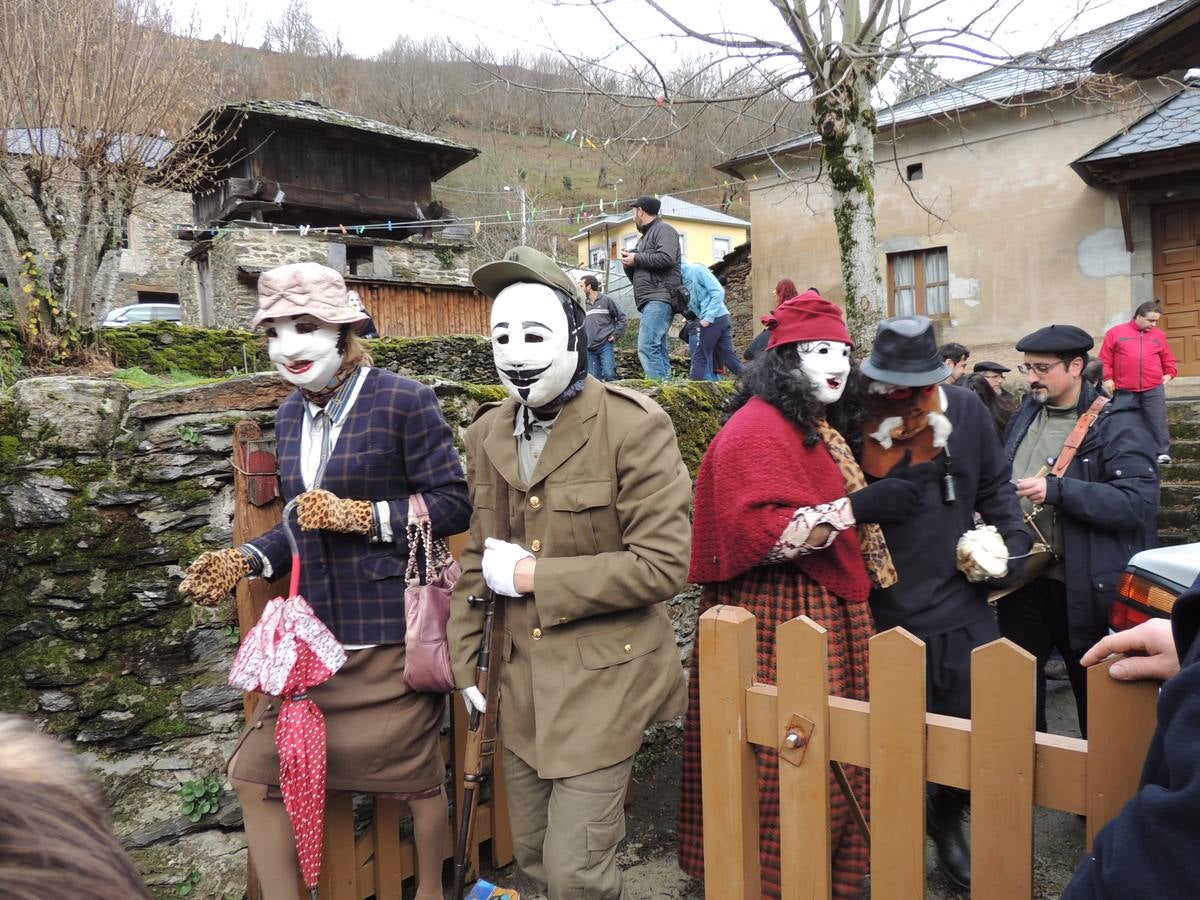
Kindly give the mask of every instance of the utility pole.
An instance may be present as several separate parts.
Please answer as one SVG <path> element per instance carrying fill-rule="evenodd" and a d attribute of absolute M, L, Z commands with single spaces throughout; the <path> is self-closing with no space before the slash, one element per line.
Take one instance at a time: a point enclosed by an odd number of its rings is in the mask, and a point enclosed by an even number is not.
<path fill-rule="evenodd" d="M 522 246 L 528 246 L 527 233 L 527 215 L 526 211 L 527 201 L 526 191 L 519 185 L 515 188 L 506 184 L 502 189 L 507 192 L 517 192 L 519 197 L 520 211 L 520 242 Z"/>

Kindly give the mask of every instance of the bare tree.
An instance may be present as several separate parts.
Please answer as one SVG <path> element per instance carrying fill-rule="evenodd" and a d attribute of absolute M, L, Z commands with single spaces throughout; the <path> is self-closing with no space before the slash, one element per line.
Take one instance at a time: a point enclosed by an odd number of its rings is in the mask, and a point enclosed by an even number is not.
<path fill-rule="evenodd" d="M 973 62 L 976 66 L 1017 65 L 995 42 L 992 32 L 1025 0 L 982 0 L 953 26 L 946 24 L 950 0 L 770 0 L 783 30 L 766 35 L 728 29 L 714 32 L 699 26 L 697 12 L 671 12 L 661 0 L 641 0 L 664 24 L 666 39 L 688 39 L 713 50 L 714 57 L 686 77 L 668 71 L 625 34 L 609 8 L 611 0 L 574 0 L 573 4 L 590 6 L 628 51 L 642 58 L 623 78 L 606 78 L 600 60 L 581 60 L 572 51 L 560 51 L 579 78 L 549 90 L 586 104 L 603 95 L 642 131 L 653 130 L 662 141 L 707 121 L 697 107 L 719 108 L 739 121 L 729 132 L 745 138 L 747 122 L 759 126 L 740 151 L 766 149 L 778 140 L 778 132 L 814 133 L 821 153 L 818 178 L 828 184 L 839 245 L 847 313 L 857 333 L 865 335 L 886 306 L 878 259 L 874 207 L 876 108 L 880 87 L 899 60 L 912 89 L 937 86 L 936 64 L 944 59 Z M 1087 99 L 1109 97 L 1117 87 L 1088 81 L 1061 88 Z M 1065 71 L 1063 61 L 1034 57 L 1019 64 L 1024 68 Z M 487 62 L 475 60 L 491 77 L 534 90 Z M 1071 20 L 1094 0 L 1079 0 L 1064 17 Z M 792 177 L 779 165 L 780 175 Z"/>
<path fill-rule="evenodd" d="M 34 359 L 66 359 L 79 347 L 79 330 L 93 321 L 96 277 L 103 262 L 122 245 L 125 224 L 135 208 L 167 190 L 187 190 L 206 165 L 206 155 L 180 155 L 164 167 L 170 136 L 180 134 L 206 101 L 205 86 L 211 83 L 209 68 L 188 39 L 172 33 L 170 17 L 149 0 L 0 0 L 0 119 L 4 142 L 0 165 L 0 269 L 16 299 L 16 317 Z"/>

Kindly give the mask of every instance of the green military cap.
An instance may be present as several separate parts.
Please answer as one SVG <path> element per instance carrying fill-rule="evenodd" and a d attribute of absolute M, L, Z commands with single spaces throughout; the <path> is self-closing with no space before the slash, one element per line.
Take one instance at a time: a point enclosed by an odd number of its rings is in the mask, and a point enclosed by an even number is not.
<path fill-rule="evenodd" d="M 472 272 L 471 279 L 475 287 L 487 296 L 494 298 L 505 288 L 512 284 L 522 282 L 535 282 L 564 291 L 576 304 L 583 306 L 578 284 L 561 269 L 549 256 L 528 246 L 518 246 L 508 251 L 501 260 L 492 261 L 479 267 Z"/>

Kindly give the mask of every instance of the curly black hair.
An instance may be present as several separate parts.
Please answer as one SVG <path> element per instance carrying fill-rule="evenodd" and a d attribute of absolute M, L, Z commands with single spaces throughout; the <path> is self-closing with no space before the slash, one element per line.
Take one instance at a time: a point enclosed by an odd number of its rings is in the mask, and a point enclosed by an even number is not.
<path fill-rule="evenodd" d="M 817 425 L 823 418 L 845 438 L 857 456 L 861 446 L 861 426 L 864 416 L 865 388 L 857 364 L 853 364 L 842 399 L 828 406 L 814 399 L 812 383 L 799 367 L 796 344 L 787 344 L 766 350 L 747 363 L 739 380 L 739 390 L 726 404 L 722 424 L 753 397 L 757 396 L 774 406 L 801 430 L 805 446 L 813 446 L 821 440 Z"/>

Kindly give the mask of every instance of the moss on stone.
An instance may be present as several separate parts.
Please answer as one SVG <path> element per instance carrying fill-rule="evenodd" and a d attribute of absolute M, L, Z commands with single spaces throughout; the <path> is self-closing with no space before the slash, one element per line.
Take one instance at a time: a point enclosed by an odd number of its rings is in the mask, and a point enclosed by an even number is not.
<path fill-rule="evenodd" d="M 101 329 L 97 336 L 98 345 L 108 353 L 116 366 L 123 368 L 139 368 L 152 375 L 163 375 L 173 372 L 185 372 L 200 376 L 219 377 L 235 372 L 264 371 L 270 368 L 262 338 L 248 331 L 229 329 L 209 329 L 161 322 L 116 329 Z"/>
<path fill-rule="evenodd" d="M 715 382 L 684 381 L 663 383 L 649 382 L 627 382 L 629 386 L 634 387 L 651 396 L 659 403 L 671 418 L 674 425 L 680 452 L 691 474 L 695 476 L 704 454 L 720 426 L 720 416 L 725 403 L 736 391 L 735 383 L 728 381 Z"/>

